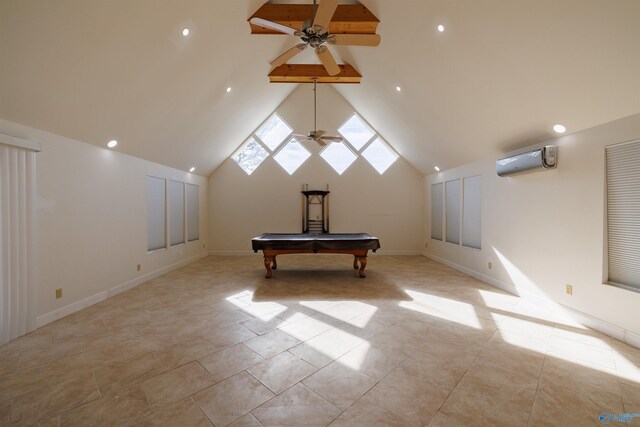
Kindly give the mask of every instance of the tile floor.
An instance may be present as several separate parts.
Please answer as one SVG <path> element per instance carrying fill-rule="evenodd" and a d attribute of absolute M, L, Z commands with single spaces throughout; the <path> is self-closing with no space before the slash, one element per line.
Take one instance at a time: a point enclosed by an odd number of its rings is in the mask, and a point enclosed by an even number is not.
<path fill-rule="evenodd" d="M 272 280 L 264 280 L 262 260 L 259 256 L 206 258 L 60 320 L 0 347 L 0 425 L 96 426 L 123 425 L 192 426 L 426 426 L 487 426 L 600 425 L 599 414 L 640 413 L 640 351 L 592 330 L 579 327 L 559 313 L 550 312 L 423 257 L 371 256 L 366 280 L 357 278 L 348 255 L 283 256 Z"/>

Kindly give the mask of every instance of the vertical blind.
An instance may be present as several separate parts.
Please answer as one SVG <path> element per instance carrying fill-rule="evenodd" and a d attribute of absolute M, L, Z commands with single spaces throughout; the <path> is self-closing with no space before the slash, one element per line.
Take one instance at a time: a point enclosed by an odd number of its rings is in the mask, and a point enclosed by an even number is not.
<path fill-rule="evenodd" d="M 35 329 L 36 324 L 35 287 L 35 215 L 36 155 L 32 150 L 0 143 L 0 345 Z"/>
<path fill-rule="evenodd" d="M 608 257 L 608 281 L 640 290 L 640 140 L 629 143 L 606 147 L 607 213 Z"/>

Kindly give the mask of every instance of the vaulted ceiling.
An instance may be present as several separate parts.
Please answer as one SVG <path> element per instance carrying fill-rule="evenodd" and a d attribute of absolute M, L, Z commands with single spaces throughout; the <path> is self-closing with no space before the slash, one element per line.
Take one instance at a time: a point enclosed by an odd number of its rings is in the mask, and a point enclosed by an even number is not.
<path fill-rule="evenodd" d="M 353 65 L 364 76 L 360 85 L 335 85 L 336 90 L 388 140 L 396 150 L 424 174 L 431 173 L 435 164 L 447 169 L 550 138 L 552 124 L 563 123 L 570 133 L 640 112 L 640 2 L 636 0 L 470 0 L 448 1 L 422 0 L 362 0 L 381 21 L 377 29 L 383 40 L 379 47 L 330 47 L 340 61 Z M 298 41 L 286 35 L 251 35 L 247 20 L 264 2 L 253 0 L 0 0 L 0 117 L 100 146 L 113 138 L 120 140 L 119 151 L 184 170 L 196 163 L 199 174 L 208 175 L 296 88 L 296 84 L 269 84 L 269 60 Z M 310 49 L 295 57 L 295 63 L 318 63 Z M 191 30 L 189 37 L 180 35 L 185 26 Z M 439 24 L 446 26 L 443 33 L 436 31 Z"/>

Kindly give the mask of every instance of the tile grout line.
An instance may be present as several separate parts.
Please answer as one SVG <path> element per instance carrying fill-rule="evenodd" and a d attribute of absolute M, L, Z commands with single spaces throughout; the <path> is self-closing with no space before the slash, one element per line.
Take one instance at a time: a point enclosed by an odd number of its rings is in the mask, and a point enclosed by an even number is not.
<path fill-rule="evenodd" d="M 446 398 L 440 405 L 436 411 L 434 417 L 439 413 L 442 408 L 450 398 L 453 393 L 457 388 L 462 380 L 467 374 L 469 370 L 474 364 L 479 357 L 479 355 L 496 333 L 500 333 L 498 327 L 495 332 L 491 336 L 484 344 L 482 348 L 476 355 L 473 361 L 469 364 L 464 373 L 456 383 L 455 385 L 448 394 Z M 432 419 L 429 424 L 433 421 L 433 417 Z"/>
<path fill-rule="evenodd" d="M 193 402 L 200 412 L 204 417 L 206 419 L 212 424 L 213 424 L 213 421 L 209 419 L 209 418 L 199 405 L 197 403 L 193 397 L 197 392 L 189 396 L 189 399 Z"/>
<path fill-rule="evenodd" d="M 530 426 L 532 421 L 533 413 L 538 394 L 540 388 L 540 384 L 547 358 L 547 352 L 545 349 L 545 355 L 539 377 L 536 389 L 536 393 L 535 393 L 530 412 L 529 417 L 527 424 L 527 426 Z"/>
<path fill-rule="evenodd" d="M 616 380 L 617 382 L 620 395 L 620 399 L 622 404 L 623 411 L 626 412 L 625 400 L 622 391 L 622 385 L 620 379 L 620 375 L 618 371 L 618 363 L 615 357 L 613 357 L 616 375 Z"/>

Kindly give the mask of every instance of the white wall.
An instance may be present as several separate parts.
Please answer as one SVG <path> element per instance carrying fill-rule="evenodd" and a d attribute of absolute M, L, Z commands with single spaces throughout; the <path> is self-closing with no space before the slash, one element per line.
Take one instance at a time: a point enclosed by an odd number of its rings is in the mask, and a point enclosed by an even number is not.
<path fill-rule="evenodd" d="M 423 233 L 422 212 L 423 183 L 421 175 L 403 159 L 399 158 L 382 176 L 363 158 L 358 158 L 340 177 L 319 155 L 321 147 L 316 142 L 303 142 L 313 155 L 291 176 L 270 156 L 249 177 L 232 159 L 227 159 L 209 178 L 209 200 L 211 253 L 251 253 L 250 238 L 264 232 L 301 232 L 301 184 L 309 184 L 309 189 L 325 189 L 328 183 L 330 188 L 330 232 L 367 232 L 378 237 L 381 242 L 380 254 L 420 253 Z M 294 132 L 307 134 L 313 126 L 313 97 L 311 85 L 301 85 L 275 111 L 294 128 Z M 337 130 L 355 110 L 329 85 L 318 85 L 318 128 L 326 130 L 328 134 L 336 134 Z M 387 141 L 392 146 L 394 141 Z"/>
<path fill-rule="evenodd" d="M 640 333 L 640 294 L 603 284 L 603 278 L 606 277 L 604 244 L 605 240 L 605 146 L 622 142 L 640 139 L 640 114 L 562 137 L 544 143 L 559 145 L 559 164 L 556 170 L 540 171 L 500 178 L 495 173 L 495 159 L 489 159 L 425 177 L 425 240 L 428 244 L 426 255 L 457 265 L 478 276 L 512 286 L 521 294 L 538 299 L 546 299 L 608 323 L 613 333 Z M 430 239 L 430 192 L 432 183 L 479 174 L 483 177 L 482 250 L 473 250 Z M 565 293 L 565 284 L 573 285 L 573 297 Z M 488 270 L 487 262 L 492 262 L 494 269 Z"/>
<path fill-rule="evenodd" d="M 39 325 L 49 322 L 149 279 L 172 268 L 206 254 L 205 244 L 208 233 L 206 193 L 207 187 L 206 178 L 149 162 L 111 150 L 73 140 L 0 119 L 0 129 L 4 133 L 41 143 L 43 151 L 37 154 L 37 309 Z M 147 254 L 146 174 L 200 185 L 200 240 Z M 63 298 L 55 299 L 55 288 L 63 288 Z M 141 271 L 137 272 L 136 265 L 141 263 Z"/>

